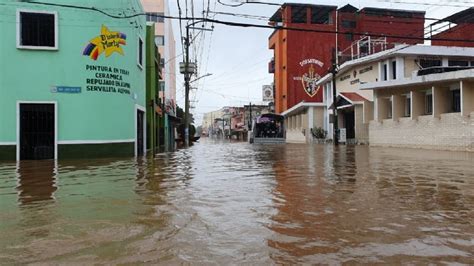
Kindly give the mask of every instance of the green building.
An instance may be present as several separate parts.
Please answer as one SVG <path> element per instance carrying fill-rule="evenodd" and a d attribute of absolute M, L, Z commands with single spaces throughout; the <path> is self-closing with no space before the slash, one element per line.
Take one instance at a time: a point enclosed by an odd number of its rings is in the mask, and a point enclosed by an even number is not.
<path fill-rule="evenodd" d="M 158 51 L 158 48 L 155 43 L 155 27 L 154 23 L 147 24 L 146 37 L 146 98 L 147 106 L 146 110 L 147 116 L 147 150 L 154 153 L 158 152 L 160 148 L 160 143 L 164 142 L 160 140 L 160 135 L 164 134 L 159 130 L 163 127 L 164 122 L 162 118 L 163 115 L 161 101 L 159 95 L 160 85 L 159 87 L 160 71 L 160 55 Z"/>
<path fill-rule="evenodd" d="M 0 4 L 0 32 L 2 40 L 0 44 L 0 57 L 2 64 L 0 71 L 0 160 L 17 160 L 139 155 L 146 153 L 146 60 L 145 45 L 147 28 L 144 16 L 129 16 L 143 11 L 139 0 L 122 1 L 108 0 L 85 1 L 73 0 L 48 0 L 34 3 L 26 1 L 4 0 Z"/>

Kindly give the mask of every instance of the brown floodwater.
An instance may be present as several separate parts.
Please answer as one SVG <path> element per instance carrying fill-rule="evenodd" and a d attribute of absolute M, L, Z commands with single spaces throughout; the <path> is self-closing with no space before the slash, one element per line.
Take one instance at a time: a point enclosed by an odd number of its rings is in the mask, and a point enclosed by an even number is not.
<path fill-rule="evenodd" d="M 237 142 L 218 142 L 204 139 L 193 147 L 159 155 L 155 158 L 58 161 L 0 162 L 0 264 L 202 264 L 359 264 L 363 263 L 474 264 L 474 154 L 360 146 L 290 145 L 260 146 Z"/>

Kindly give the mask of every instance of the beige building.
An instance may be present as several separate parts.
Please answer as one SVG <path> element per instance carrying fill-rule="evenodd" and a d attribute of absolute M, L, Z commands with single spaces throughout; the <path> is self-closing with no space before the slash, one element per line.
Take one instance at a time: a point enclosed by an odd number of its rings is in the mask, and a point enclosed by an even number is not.
<path fill-rule="evenodd" d="M 162 76 L 163 80 L 160 81 L 161 91 L 164 92 L 160 95 L 164 102 L 165 106 L 168 112 L 172 115 L 176 115 L 176 51 L 175 49 L 176 45 L 173 31 L 172 22 L 170 19 L 165 19 L 158 16 L 163 15 L 169 15 L 168 0 L 141 0 L 144 9 L 147 14 L 147 22 L 155 22 L 155 43 L 157 44 L 161 58 Z"/>
<path fill-rule="evenodd" d="M 394 48 L 346 62 L 340 66 L 336 79 L 337 96 L 336 101 L 338 116 L 338 126 L 346 131 L 347 143 L 369 143 L 373 145 L 417 147 L 454 150 L 473 150 L 474 125 L 471 114 L 474 103 L 472 87 L 473 71 L 467 68 L 474 67 L 474 48 L 415 45 L 399 45 Z M 324 98 L 323 107 L 303 102 L 282 114 L 286 116 L 287 142 L 312 142 L 315 138 L 307 132 L 316 127 L 321 127 L 328 132 L 327 138 L 332 139 L 332 125 L 331 121 L 333 100 L 332 91 L 332 74 L 328 74 L 316 83 L 323 89 Z"/>
<path fill-rule="evenodd" d="M 224 115 L 224 108 L 218 110 L 210 112 L 204 114 L 202 122 L 202 131 L 204 135 L 205 135 L 209 134 L 212 130 L 214 126 L 215 122 L 215 119 L 222 119 Z"/>

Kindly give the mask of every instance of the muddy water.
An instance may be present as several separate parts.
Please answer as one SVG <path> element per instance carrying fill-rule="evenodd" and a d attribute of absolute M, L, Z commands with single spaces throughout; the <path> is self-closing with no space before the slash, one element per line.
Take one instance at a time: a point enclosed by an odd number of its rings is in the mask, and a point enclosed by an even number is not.
<path fill-rule="evenodd" d="M 329 146 L 315 145 L 254 146 L 243 143 L 224 143 L 205 140 L 189 149 L 161 155 L 154 159 L 95 160 L 0 163 L 0 264 L 61 264 L 65 263 L 92 264 L 146 263 L 171 264 L 183 263 L 200 264 L 267 264 L 318 263 L 329 264 L 352 263 L 474 263 L 474 154 L 414 150 L 369 148 L 365 146 L 333 148 Z"/>

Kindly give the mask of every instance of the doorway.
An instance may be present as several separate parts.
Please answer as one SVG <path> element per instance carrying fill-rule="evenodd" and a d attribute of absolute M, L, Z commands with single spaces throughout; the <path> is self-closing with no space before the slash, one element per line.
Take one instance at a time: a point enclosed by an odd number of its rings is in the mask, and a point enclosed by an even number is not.
<path fill-rule="evenodd" d="M 18 149 L 19 154 L 18 159 L 21 160 L 36 160 L 55 159 L 56 136 L 55 135 L 56 130 L 55 119 L 55 103 L 20 103 L 18 109 L 18 134 L 19 138 Z"/>
<path fill-rule="evenodd" d="M 351 110 L 344 113 L 344 126 L 346 129 L 347 139 L 354 139 L 355 137 L 355 115 L 354 110 Z"/>
<path fill-rule="evenodd" d="M 144 146 L 145 142 L 144 135 L 144 111 L 140 110 L 137 109 L 136 118 L 136 130 L 137 128 L 136 137 L 136 156 L 140 156 L 144 155 Z"/>

